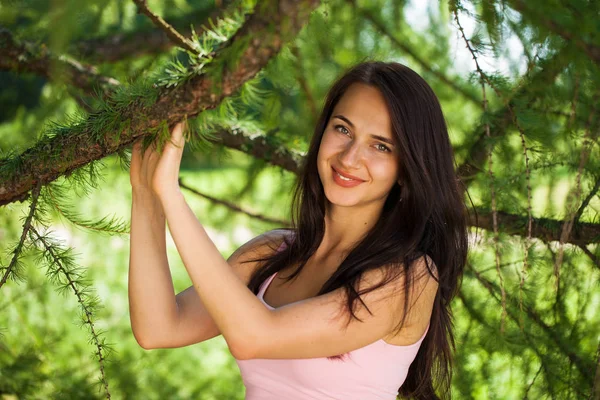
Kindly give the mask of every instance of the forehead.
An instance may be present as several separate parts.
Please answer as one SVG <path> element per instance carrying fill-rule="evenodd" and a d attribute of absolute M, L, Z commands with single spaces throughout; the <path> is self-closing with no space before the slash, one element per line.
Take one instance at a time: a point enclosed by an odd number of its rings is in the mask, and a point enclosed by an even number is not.
<path fill-rule="evenodd" d="M 334 108 L 332 115 L 342 114 L 347 118 L 360 130 L 368 129 L 372 133 L 386 134 L 391 135 L 391 119 L 388 110 L 387 104 L 381 92 L 375 87 L 359 83 L 355 83 L 350 85 Z"/>

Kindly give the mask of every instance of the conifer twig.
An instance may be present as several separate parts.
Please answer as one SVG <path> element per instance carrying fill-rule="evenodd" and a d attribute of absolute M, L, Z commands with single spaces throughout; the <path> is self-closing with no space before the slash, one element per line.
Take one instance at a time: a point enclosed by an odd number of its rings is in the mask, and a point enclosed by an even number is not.
<path fill-rule="evenodd" d="M 10 263 L 6 268 L 5 272 L 0 280 L 0 289 L 7 281 L 9 276 L 12 272 L 16 265 L 21 254 L 25 241 L 30 229 L 32 229 L 32 224 L 33 218 L 35 213 L 40 192 L 42 183 L 38 182 L 32 191 L 31 201 L 29 209 L 29 213 L 26 218 L 24 223 L 23 228 L 19 242 L 13 252 L 14 253 Z"/>
<path fill-rule="evenodd" d="M 502 297 L 501 306 L 502 304 L 501 323 L 500 329 L 503 334 L 504 332 L 505 321 L 507 312 L 506 307 L 506 295 L 502 273 L 500 266 L 501 261 L 500 256 L 499 241 L 498 222 L 494 181 L 493 166 L 493 152 L 491 147 L 488 153 L 488 172 L 490 179 L 491 200 L 494 244 L 496 266 L 497 268 L 497 273 L 500 283 Z M 479 75 L 479 79 L 482 91 L 482 98 L 483 112 L 487 114 L 488 106 L 488 102 L 486 94 L 486 80 L 485 75 L 480 66 L 475 51 L 471 46 L 460 23 L 458 15 L 458 11 L 456 8 L 452 10 L 453 12 L 455 21 L 460 31 L 462 37 L 475 63 L 476 69 Z M 487 139 L 491 138 L 489 121 L 484 124 Z"/>
<path fill-rule="evenodd" d="M 147 0 L 132 0 L 138 6 L 138 13 L 146 15 L 159 29 L 163 30 L 168 37 L 178 46 L 192 53 L 198 53 L 192 42 L 187 39 L 182 35 L 172 26 L 157 14 L 148 9 Z"/>
<path fill-rule="evenodd" d="M 41 243 L 44 250 L 52 260 L 53 266 L 57 269 L 51 273 L 55 275 L 60 272 L 66 280 L 67 286 L 73 291 L 83 312 L 84 323 L 88 325 L 91 333 L 93 343 L 97 349 L 96 355 L 100 366 L 100 380 L 104 388 L 106 394 L 106 398 L 110 400 L 111 396 L 109 389 L 108 382 L 105 375 L 105 359 L 106 345 L 100 341 L 100 333 L 97 332 L 94 324 L 92 311 L 89 305 L 85 288 L 79 289 L 79 284 L 71 271 L 65 267 L 62 258 L 55 249 L 53 244 L 48 242 L 47 238 L 43 236 L 32 226 L 31 231 L 36 238 Z"/>
<path fill-rule="evenodd" d="M 96 62 L 110 63 L 133 58 L 148 54 L 160 54 L 172 48 L 174 44 L 162 29 L 147 29 L 143 28 L 132 32 L 113 34 L 107 36 L 81 40 L 70 46 L 70 52 L 84 59 Z M 204 22 L 220 19 L 228 6 L 234 2 L 228 0 L 222 5 L 223 9 L 218 7 L 211 11 L 207 17 L 205 9 L 195 10 L 180 17 L 176 17 L 171 20 L 171 25 L 185 37 L 191 34 L 190 25 L 194 25 L 197 36 L 203 35 L 205 30 Z"/>
<path fill-rule="evenodd" d="M 194 194 L 206 199 L 213 203 L 221 205 L 226 207 L 235 212 L 241 213 L 246 215 L 252 218 L 265 222 L 280 225 L 278 226 L 286 227 L 290 226 L 289 221 L 282 220 L 266 216 L 246 210 L 240 207 L 233 203 L 223 200 L 222 200 L 201 192 L 191 187 L 183 182 L 181 178 L 179 180 L 179 185 L 183 188 L 189 191 Z"/>

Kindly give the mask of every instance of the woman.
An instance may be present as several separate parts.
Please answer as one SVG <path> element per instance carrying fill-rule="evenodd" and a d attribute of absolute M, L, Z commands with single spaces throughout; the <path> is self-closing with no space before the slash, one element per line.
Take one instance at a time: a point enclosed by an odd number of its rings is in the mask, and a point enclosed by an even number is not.
<path fill-rule="evenodd" d="M 428 400 L 449 392 L 453 343 L 450 302 L 458 288 L 467 252 L 465 209 L 461 190 L 453 170 L 453 156 L 441 108 L 431 88 L 413 71 L 399 63 L 365 62 L 349 70 L 330 90 L 313 136 L 297 188 L 294 204 L 294 229 L 270 231 L 244 244 L 225 261 L 188 206 L 178 187 L 178 174 L 184 144 L 182 124 L 176 125 L 161 155 L 150 147 L 142 157 L 139 142 L 134 145 L 130 170 L 133 193 L 129 287 L 132 332 L 143 349 L 187 346 L 222 334 L 239 365 L 246 388 L 246 399 L 394 399 L 397 395 Z M 165 250 L 165 219 L 194 286 L 175 296 Z"/>

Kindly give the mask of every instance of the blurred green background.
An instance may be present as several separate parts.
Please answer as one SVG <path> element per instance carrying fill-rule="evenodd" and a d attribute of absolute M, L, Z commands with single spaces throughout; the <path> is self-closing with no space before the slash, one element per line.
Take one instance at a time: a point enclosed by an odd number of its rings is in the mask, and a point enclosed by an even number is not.
<path fill-rule="evenodd" d="M 600 52 L 599 2 L 584 1 L 357 1 L 323 0 L 301 32 L 271 60 L 265 69 L 217 108 L 205 111 L 192 122 L 199 136 L 219 135 L 219 130 L 241 129 L 247 136 L 265 137 L 268 145 L 303 154 L 329 86 L 346 68 L 367 58 L 402 62 L 421 74 L 438 94 L 449 126 L 459 174 L 467 186 L 472 217 L 471 248 L 460 294 L 454 301 L 456 348 L 452 394 L 457 399 L 573 399 L 600 398 L 600 374 L 598 370 L 600 257 L 598 109 Z M 131 193 L 125 152 L 106 157 L 78 175 L 60 178 L 40 198 L 38 229 L 57 242 L 58 248 L 73 251 L 73 267 L 78 267 L 78 294 L 87 302 L 99 298 L 92 317 L 97 335 L 90 335 L 76 292 L 64 280 L 52 278 L 34 239 L 27 237 L 10 280 L 0 287 L 0 399 L 80 399 L 107 398 L 107 389 L 113 399 L 244 399 L 244 389 L 235 363 L 221 337 L 181 349 L 145 351 L 137 345 L 130 330 L 127 299 L 128 233 Z M 165 81 L 181 85 L 198 63 L 176 48 L 131 1 L 24 0 L 0 2 L 0 171 L 5 183 L 19 174 L 12 159 L 59 130 L 68 135 L 76 124 L 107 105 L 98 99 L 110 97 L 100 77 L 113 77 L 126 92 L 143 79 L 156 83 L 160 92 Z M 295 175 L 251 154 L 251 144 L 238 150 L 196 139 L 196 147 L 185 152 L 181 177 L 186 186 L 241 208 L 241 212 L 186 190 L 185 196 L 225 257 L 250 238 L 287 222 Z M 231 1 L 149 0 L 148 7 L 189 38 L 191 25 L 198 31 L 239 4 Z M 0 273 L 4 275 L 14 256 L 29 209 L 29 201 L 8 203 L 0 208 Z M 176 290 L 182 290 L 191 284 L 173 243 L 168 237 L 169 258 Z M 68 66 L 75 62 L 92 72 L 89 85 L 75 84 Z M 104 364 L 98 361 L 96 340 L 106 344 Z M 492 224 L 493 206 L 499 211 L 497 241 Z M 492 149 L 493 180 L 488 171 L 488 150 Z M 532 239 L 527 239 L 529 209 L 532 217 Z M 49 61 L 43 69 L 34 63 L 41 58 Z M 458 21 L 473 51 L 467 49 Z M 109 227 L 101 222 L 105 217 L 115 222 Z M 481 85 L 482 76 L 486 87 L 484 103 Z M 482 71 L 476 72 L 474 54 Z"/>

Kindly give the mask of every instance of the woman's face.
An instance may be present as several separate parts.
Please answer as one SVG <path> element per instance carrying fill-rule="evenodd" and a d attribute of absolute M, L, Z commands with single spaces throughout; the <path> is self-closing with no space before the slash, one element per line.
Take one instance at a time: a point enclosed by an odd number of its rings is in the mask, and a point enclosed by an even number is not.
<path fill-rule="evenodd" d="M 386 103 L 383 96 L 377 88 L 356 82 L 350 86 L 335 107 L 324 131 L 317 158 L 318 171 L 326 196 L 330 203 L 338 206 L 368 208 L 382 207 L 393 185 L 398 182 L 399 162 L 398 150 L 394 145 L 396 141 L 392 133 L 391 122 Z"/>

